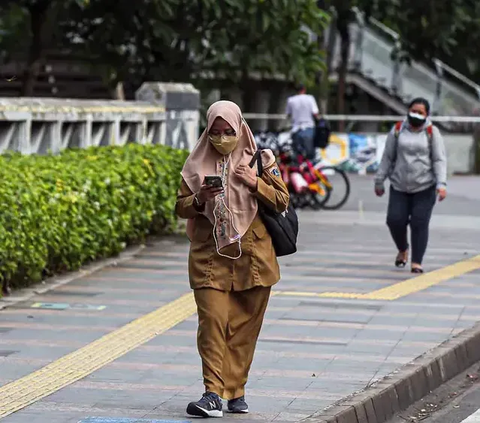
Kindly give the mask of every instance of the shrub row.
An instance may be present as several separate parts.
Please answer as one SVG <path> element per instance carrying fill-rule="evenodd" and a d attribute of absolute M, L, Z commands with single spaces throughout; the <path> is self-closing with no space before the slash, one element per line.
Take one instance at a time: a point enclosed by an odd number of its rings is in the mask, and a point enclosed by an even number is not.
<path fill-rule="evenodd" d="M 30 156 L 8 153 L 0 157 L 0 276 L 4 285 L 21 286 L 36 282 L 47 276 L 78 268 L 89 261 L 118 254 L 127 245 L 144 239 L 146 235 L 171 230 L 176 222 L 174 211 L 175 200 L 180 180 L 180 171 L 186 158 L 187 152 L 163 146 L 129 144 L 122 147 L 101 147 L 82 150 L 68 150 L 58 155 Z"/>

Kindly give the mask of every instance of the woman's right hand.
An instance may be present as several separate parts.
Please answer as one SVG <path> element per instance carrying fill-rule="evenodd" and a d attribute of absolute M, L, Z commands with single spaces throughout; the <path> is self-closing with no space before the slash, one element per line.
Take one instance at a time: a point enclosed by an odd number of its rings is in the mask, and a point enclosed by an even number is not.
<path fill-rule="evenodd" d="M 377 186 L 374 189 L 375 193 L 378 197 L 382 197 L 384 195 L 385 191 L 385 189 L 383 187 Z"/>
<path fill-rule="evenodd" d="M 203 204 L 219 195 L 219 194 L 223 193 L 223 188 L 209 186 L 204 184 L 205 185 L 202 185 L 198 193 L 197 194 L 197 198 L 200 204 Z"/>

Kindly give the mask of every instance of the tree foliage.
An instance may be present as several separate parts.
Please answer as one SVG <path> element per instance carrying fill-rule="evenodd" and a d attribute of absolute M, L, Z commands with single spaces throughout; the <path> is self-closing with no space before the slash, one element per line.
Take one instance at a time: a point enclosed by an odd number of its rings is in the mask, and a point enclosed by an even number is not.
<path fill-rule="evenodd" d="M 408 0 L 322 0 L 325 7 L 332 11 L 334 26 L 341 39 L 340 50 L 339 80 L 337 94 L 337 113 L 344 113 L 345 80 L 350 42 L 349 24 L 356 18 L 352 11 L 355 6 L 364 13 L 366 20 L 373 17 L 380 21 L 400 35 L 400 49 L 395 51 L 401 59 L 409 62 L 413 59 L 432 64 L 430 59 L 439 58 L 463 74 L 477 81 L 480 79 L 480 60 L 476 52 L 480 39 L 480 3 L 469 0 L 452 0 L 448 2 Z M 327 63 L 331 62 L 329 55 L 331 49 L 327 49 Z"/>
<path fill-rule="evenodd" d="M 55 42 L 55 47 L 86 55 L 112 87 L 120 81 L 128 81 L 136 86 L 146 79 L 169 81 L 197 81 L 207 75 L 233 82 L 237 82 L 256 73 L 267 75 L 280 74 L 290 79 L 312 80 L 323 65 L 324 60 L 315 37 L 321 34 L 329 19 L 328 14 L 318 8 L 315 0 L 101 0 L 5 0 L 0 6 L 1 21 L 2 27 L 6 29 L 5 22 L 10 22 L 8 31 L 15 39 L 19 34 L 20 27 L 29 26 L 24 22 L 30 22 L 30 51 L 38 40 L 48 38 L 48 44 Z M 43 21 L 48 22 L 55 18 L 56 37 L 52 35 L 51 27 L 47 24 L 37 29 L 38 37 L 32 23 L 38 15 L 39 4 L 43 7 Z M 43 57 L 35 57 L 29 61 L 30 65 L 41 61 Z M 20 17 L 20 23 L 15 25 L 14 12 Z M 13 46 L 7 44 L 0 46 L 7 49 Z"/>
<path fill-rule="evenodd" d="M 480 81 L 480 59 L 477 52 L 480 41 L 480 2 L 469 0 L 452 0 L 448 2 L 439 2 L 432 0 L 419 1 L 413 0 L 376 0 L 371 3 L 371 15 L 399 33 L 401 38 L 401 45 L 404 57 L 410 58 L 422 61 L 429 61 L 434 58 L 440 59 L 461 73 L 476 81 Z"/>
<path fill-rule="evenodd" d="M 480 39 L 480 3 L 469 0 L 454 0 L 440 3 L 435 0 L 420 1 L 416 0 L 325 0 L 326 4 L 335 10 L 341 21 L 351 21 L 355 18 L 350 12 L 355 6 L 365 13 L 366 18 L 373 17 L 380 21 L 400 35 L 403 51 L 410 58 L 426 61 L 435 57 L 452 58 L 460 58 L 476 44 L 471 41 Z M 461 61 L 465 63 L 465 56 Z"/>
<path fill-rule="evenodd" d="M 467 47 L 467 44 L 459 45 L 457 36 L 465 29 L 466 22 L 471 19 L 469 14 L 473 12 L 472 5 L 478 9 L 474 2 L 462 0 L 451 0 L 440 5 L 438 1 L 430 0 L 421 1 L 415 0 L 397 0 L 393 1 L 375 0 L 371 12 L 372 16 L 381 21 L 392 29 L 400 34 L 403 49 L 410 57 L 421 60 L 426 60 L 441 56 L 453 56 L 458 48 L 462 49 Z"/>
<path fill-rule="evenodd" d="M 72 4 L 85 4 L 89 0 L 3 0 L 0 4 L 0 47 L 2 54 L 2 59 L 6 61 L 23 56 L 26 60 L 26 65 L 23 77 L 23 84 L 22 95 L 32 95 L 34 85 L 47 51 L 57 46 L 60 36 L 58 23 L 65 19 Z"/>

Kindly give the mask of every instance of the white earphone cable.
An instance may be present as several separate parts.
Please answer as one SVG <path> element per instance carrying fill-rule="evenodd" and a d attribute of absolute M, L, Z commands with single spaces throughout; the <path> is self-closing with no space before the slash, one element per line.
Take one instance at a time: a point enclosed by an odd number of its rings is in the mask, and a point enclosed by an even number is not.
<path fill-rule="evenodd" d="M 221 256 L 227 258 L 234 260 L 238 259 L 242 256 L 241 239 L 240 234 L 235 225 L 234 220 L 233 214 L 229 208 L 226 204 L 225 199 L 225 192 L 215 199 L 214 216 L 214 221 L 213 236 L 215 241 L 217 253 Z M 238 243 L 239 249 L 239 254 L 234 257 L 221 253 L 218 242 L 217 231 L 218 222 L 217 215 L 217 210 L 222 205 L 229 214 L 231 221 L 232 227 L 237 234 L 234 238 L 230 238 L 229 237 L 230 241 L 234 240 L 234 242 Z M 231 154 L 230 154 L 224 164 L 221 177 L 224 189 L 228 188 L 227 187 L 227 169 L 231 158 Z"/>

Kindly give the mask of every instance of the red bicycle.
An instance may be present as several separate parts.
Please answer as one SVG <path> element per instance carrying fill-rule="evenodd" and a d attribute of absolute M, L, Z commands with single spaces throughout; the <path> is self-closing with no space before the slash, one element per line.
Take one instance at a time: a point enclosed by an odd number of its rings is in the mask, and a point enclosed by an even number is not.
<path fill-rule="evenodd" d="M 324 184 L 324 178 L 321 172 L 315 169 L 312 163 L 299 154 L 294 157 L 282 151 L 278 157 L 278 165 L 284 181 L 289 189 L 291 201 L 295 208 L 301 208 L 310 207 L 316 210 L 320 209 L 328 200 L 330 193 L 328 180 L 325 181 L 327 185 Z"/>
<path fill-rule="evenodd" d="M 291 144 L 286 142 L 281 143 L 276 136 L 271 133 L 260 138 L 260 142 L 264 148 L 269 148 L 273 150 L 283 179 L 288 186 L 292 203 L 295 208 L 302 208 L 309 207 L 315 210 L 323 209 L 332 210 L 338 209 L 344 205 L 348 199 L 350 192 L 350 183 L 348 177 L 344 171 L 333 166 L 322 166 L 320 163 L 314 164 L 303 156 L 294 152 Z"/>

